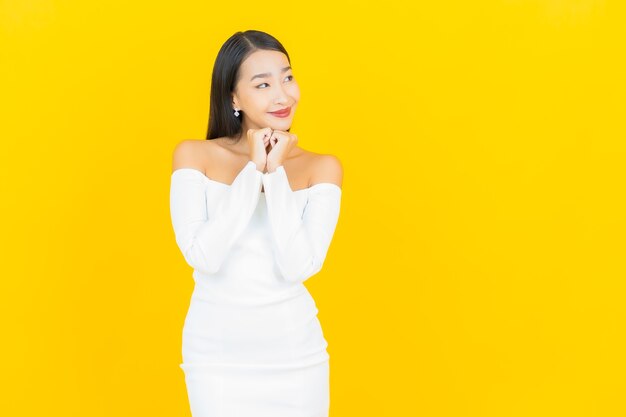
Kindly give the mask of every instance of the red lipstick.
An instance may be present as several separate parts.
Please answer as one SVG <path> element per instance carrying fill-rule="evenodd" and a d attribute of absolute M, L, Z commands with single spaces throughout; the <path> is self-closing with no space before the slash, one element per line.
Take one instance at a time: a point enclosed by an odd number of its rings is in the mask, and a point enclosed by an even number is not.
<path fill-rule="evenodd" d="M 283 118 L 289 116 L 291 111 L 291 107 L 288 107 L 280 111 L 274 112 L 268 112 L 271 114 L 277 117 Z"/>

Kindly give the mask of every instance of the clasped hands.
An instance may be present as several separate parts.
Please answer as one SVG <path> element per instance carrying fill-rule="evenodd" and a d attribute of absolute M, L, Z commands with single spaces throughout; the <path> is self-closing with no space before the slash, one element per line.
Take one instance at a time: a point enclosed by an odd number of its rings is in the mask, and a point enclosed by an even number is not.
<path fill-rule="evenodd" d="M 298 139 L 296 135 L 288 132 L 275 130 L 268 127 L 261 129 L 249 129 L 247 132 L 247 137 L 250 153 L 250 158 L 256 165 L 258 170 L 264 173 L 274 172 L 277 167 L 282 165 L 290 151 L 296 144 Z"/>

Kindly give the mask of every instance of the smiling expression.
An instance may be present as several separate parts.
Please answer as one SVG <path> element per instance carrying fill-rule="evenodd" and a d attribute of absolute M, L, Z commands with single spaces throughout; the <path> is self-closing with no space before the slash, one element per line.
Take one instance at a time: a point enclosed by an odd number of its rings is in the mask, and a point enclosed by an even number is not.
<path fill-rule="evenodd" d="M 300 96 L 300 90 L 286 55 L 281 52 L 272 50 L 257 50 L 247 57 L 240 66 L 238 80 L 233 93 L 233 108 L 241 109 L 244 132 L 251 128 L 256 129 L 270 127 L 277 130 L 286 131 L 290 128 Z M 284 114 L 279 113 L 271 114 L 281 110 L 286 110 Z"/>

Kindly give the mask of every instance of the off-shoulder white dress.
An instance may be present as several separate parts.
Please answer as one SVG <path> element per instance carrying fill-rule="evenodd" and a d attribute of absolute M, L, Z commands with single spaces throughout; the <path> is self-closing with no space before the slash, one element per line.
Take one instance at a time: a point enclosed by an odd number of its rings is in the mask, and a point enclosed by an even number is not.
<path fill-rule="evenodd" d="M 292 191 L 283 165 L 270 173 L 262 173 L 250 159 L 230 185 L 213 180 L 195 168 L 178 168 L 171 175 L 170 209 L 176 242 L 188 264 L 193 267 L 194 288 L 182 333 L 182 363 L 191 411 L 194 417 L 327 417 L 330 404 L 328 345 L 317 316 L 317 305 L 303 282 L 321 270 L 336 227 L 340 211 L 341 187 L 332 183 L 318 183 L 306 189 Z"/>

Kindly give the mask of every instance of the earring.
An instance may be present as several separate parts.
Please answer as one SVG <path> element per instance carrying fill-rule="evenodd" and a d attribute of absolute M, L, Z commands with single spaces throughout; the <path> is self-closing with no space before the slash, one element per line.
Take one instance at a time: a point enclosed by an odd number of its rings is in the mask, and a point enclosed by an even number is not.
<path fill-rule="evenodd" d="M 234 115 L 236 116 L 234 117 L 238 117 L 240 113 L 239 113 L 238 109 L 235 109 Z"/>

